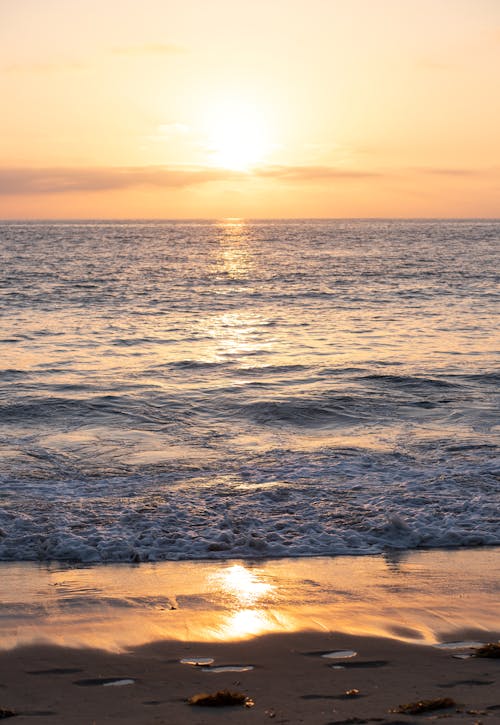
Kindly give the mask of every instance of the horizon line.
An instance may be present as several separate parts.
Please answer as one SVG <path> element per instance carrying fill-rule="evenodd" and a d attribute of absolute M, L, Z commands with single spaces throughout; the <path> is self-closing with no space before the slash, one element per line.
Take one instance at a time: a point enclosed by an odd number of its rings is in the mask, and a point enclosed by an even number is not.
<path fill-rule="evenodd" d="M 220 216 L 208 217 L 116 217 L 0 217 L 0 223 L 35 223 L 66 222 L 70 223 L 81 222 L 204 222 L 239 221 L 246 222 L 301 221 L 496 221 L 500 222 L 500 216 L 474 216 L 470 217 L 452 216 L 340 216 L 322 216 L 310 217 L 306 216 L 286 217 L 279 216 L 271 217 Z"/>

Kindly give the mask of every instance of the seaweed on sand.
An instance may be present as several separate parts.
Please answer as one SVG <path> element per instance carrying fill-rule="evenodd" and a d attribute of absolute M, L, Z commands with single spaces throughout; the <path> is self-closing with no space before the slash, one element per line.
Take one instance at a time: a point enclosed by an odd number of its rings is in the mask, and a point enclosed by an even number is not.
<path fill-rule="evenodd" d="M 454 707 L 456 707 L 456 704 L 454 700 L 450 698 L 438 698 L 440 699 L 426 700 L 421 700 L 401 705 L 397 708 L 390 711 L 395 713 L 410 714 L 418 714 L 426 712 Z"/>
<path fill-rule="evenodd" d="M 17 714 L 19 714 L 12 710 L 5 708 L 0 707 L 0 719 L 4 719 L 16 716 Z"/>
<path fill-rule="evenodd" d="M 225 706 L 240 705 L 247 707 L 252 707 L 254 704 L 253 700 L 243 693 L 238 691 L 220 690 L 212 694 L 206 693 L 199 693 L 194 695 L 188 700 L 188 704 L 196 706 L 221 707 Z"/>
<path fill-rule="evenodd" d="M 477 648 L 473 654 L 473 657 L 482 658 L 500 658 L 500 643 L 489 643 Z"/>

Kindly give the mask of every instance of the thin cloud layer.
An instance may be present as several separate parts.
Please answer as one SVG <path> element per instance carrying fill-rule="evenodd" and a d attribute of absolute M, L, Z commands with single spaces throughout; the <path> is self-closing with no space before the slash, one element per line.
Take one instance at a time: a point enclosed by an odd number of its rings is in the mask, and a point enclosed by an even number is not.
<path fill-rule="evenodd" d="M 456 177 L 497 178 L 500 170 L 496 168 L 478 169 L 417 168 L 404 170 L 380 171 L 349 169 L 327 166 L 264 166 L 249 172 L 210 167 L 179 167 L 148 166 L 142 167 L 49 168 L 0 168 L 0 196 L 18 195 L 65 194 L 75 192 L 92 192 L 118 190 L 138 187 L 175 188 L 179 189 L 216 182 L 239 182 L 250 179 L 264 179 L 296 183 L 325 183 L 346 182 L 388 178 L 410 178 L 423 175 Z"/>
<path fill-rule="evenodd" d="M 380 175 L 373 172 L 341 169 L 324 166 L 277 166 L 263 167 L 247 172 L 211 167 L 189 168 L 181 168 L 157 166 L 146 167 L 48 168 L 22 168 L 0 169 L 0 195 L 42 194 L 113 190 L 144 186 L 175 188 L 183 188 L 220 181 L 234 181 L 252 178 L 272 179 L 298 183 L 315 181 L 369 179 Z"/>
<path fill-rule="evenodd" d="M 281 166 L 262 167 L 256 172 L 260 176 L 286 180 L 294 182 L 304 181 L 325 180 L 338 180 L 363 179 L 379 177 L 384 175 L 378 172 L 365 170 L 358 170 L 327 166 L 318 165 L 314 166 Z"/>
<path fill-rule="evenodd" d="M 231 179 L 242 175 L 235 172 L 219 169 L 180 169 L 152 166 L 151 167 L 91 168 L 0 169 L 0 195 L 67 193 L 71 192 L 115 190 L 141 186 L 180 188 L 211 182 Z"/>

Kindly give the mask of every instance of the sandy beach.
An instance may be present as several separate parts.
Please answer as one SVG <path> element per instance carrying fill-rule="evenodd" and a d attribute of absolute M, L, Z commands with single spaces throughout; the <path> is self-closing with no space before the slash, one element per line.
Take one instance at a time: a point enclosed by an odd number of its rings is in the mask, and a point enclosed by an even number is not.
<path fill-rule="evenodd" d="M 467 642 L 496 642 L 500 636 L 498 617 L 498 549 L 407 553 L 391 557 L 349 557 L 267 561 L 170 562 L 154 565 L 73 568 L 65 565 L 3 564 L 0 631 L 0 708 L 16 713 L 15 722 L 52 723 L 209 723 L 222 722 L 247 723 L 272 721 L 285 723 L 426 722 L 442 717 L 447 722 L 500 722 L 500 660 L 472 657 Z M 189 706 L 188 699 L 200 693 L 213 693 L 223 690 L 237 691 L 251 699 L 251 706 L 203 707 Z M 451 698 L 450 707 L 417 715 L 396 712 L 400 706 L 418 701 Z M 199 664 L 181 663 L 185 658 Z"/>
<path fill-rule="evenodd" d="M 68 649 L 46 646 L 20 648 L 0 656 L 0 704 L 20 714 L 14 722 L 53 723 L 191 723 L 195 724 L 229 722 L 237 724 L 262 722 L 291 723 L 406 722 L 426 722 L 442 717 L 449 723 L 500 723 L 500 664 L 498 660 L 473 658 L 462 660 L 454 658 L 451 652 L 427 646 L 414 646 L 387 639 L 303 632 L 283 635 L 270 635 L 238 643 L 205 643 L 161 642 L 138 648 L 126 654 L 114 654 L 96 650 Z M 242 692 L 254 702 L 253 707 L 235 706 L 221 708 L 189 706 L 187 700 L 199 692 L 211 693 L 222 689 Z M 451 698 L 455 704 L 448 708 L 414 716 L 390 712 L 401 705 L 420 700 Z M 252 665 L 254 669 L 243 672 L 216 672 L 204 667 L 181 664 L 180 660 L 189 657 L 214 657 L 214 666 L 235 665 Z M 358 654 L 346 661 L 323 658 L 322 653 L 347 649 L 355 650 Z M 134 680 L 128 684 L 112 685 L 112 681 Z"/>

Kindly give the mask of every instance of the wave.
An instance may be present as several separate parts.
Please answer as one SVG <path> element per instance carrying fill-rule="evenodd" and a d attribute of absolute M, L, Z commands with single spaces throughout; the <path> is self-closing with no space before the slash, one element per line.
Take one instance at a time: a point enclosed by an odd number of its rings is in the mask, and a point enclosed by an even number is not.
<path fill-rule="evenodd" d="M 20 379 L 21 378 L 26 377 L 30 374 L 27 370 L 13 369 L 6 369 L 4 370 L 0 370 L 0 380 L 6 381 L 6 382 Z"/>
<path fill-rule="evenodd" d="M 196 472 L 173 465 L 168 473 L 146 469 L 127 476 L 76 477 L 70 471 L 66 477 L 10 481 L 0 509 L 0 560 L 137 561 L 172 559 L 340 555 L 362 555 L 418 548 L 500 545 L 500 520 L 498 514 L 500 499 L 499 450 L 485 447 L 450 449 L 449 441 L 443 440 L 406 451 L 378 452 L 362 449 L 325 448 L 313 455 L 276 449 L 261 456 L 241 454 Z"/>
<path fill-rule="evenodd" d="M 261 375 L 268 375 L 285 374 L 291 372 L 296 372 L 309 371 L 311 370 L 310 366 L 299 364 L 288 364 L 278 365 L 268 364 L 270 365 L 256 366 L 243 366 L 238 368 L 238 374 Z"/>
<path fill-rule="evenodd" d="M 359 373 L 365 372 L 366 368 L 346 366 L 347 367 L 331 368 L 324 368 L 317 371 L 318 376 L 330 377 L 344 375 L 351 375 L 353 376 Z"/>
<path fill-rule="evenodd" d="M 456 383 L 452 383 L 443 379 L 430 378 L 415 376 L 407 376 L 384 374 L 371 374 L 360 376 L 358 380 L 378 382 L 398 387 L 414 389 L 433 388 L 456 388 L 461 387 Z"/>
<path fill-rule="evenodd" d="M 226 361 L 205 361 L 201 360 L 185 359 L 166 364 L 165 367 L 172 369 L 187 370 L 198 370 L 222 368 L 231 366 L 231 363 Z"/>
<path fill-rule="evenodd" d="M 36 389 L 46 395 L 30 395 L 31 386 L 17 387 L 17 399 L 0 404 L 0 417 L 5 424 L 27 421 L 44 422 L 51 426 L 79 425 L 84 421 L 106 418 L 107 424 L 112 425 L 127 421 L 140 427 L 170 425 L 223 424 L 232 425 L 236 417 L 264 426 L 279 424 L 301 427 L 345 426 L 371 423 L 385 425 L 389 421 L 404 420 L 412 409 L 443 410 L 452 406 L 457 414 L 468 414 L 463 407 L 470 394 L 461 386 L 433 379 L 384 375 L 356 375 L 356 368 L 316 371 L 300 365 L 250 366 L 243 369 L 231 364 L 184 360 L 149 371 L 148 385 L 120 383 L 116 392 L 102 394 L 100 385 L 81 381 L 37 383 Z M 188 371 L 193 377 L 184 381 L 182 386 L 177 386 L 175 378 L 168 371 Z M 314 388 L 315 392 L 305 395 L 289 394 L 301 388 Z M 202 387 L 194 375 L 197 371 L 207 374 Z M 14 382 L 19 377 L 16 371 L 10 371 L 6 381 Z M 326 381 L 334 378 L 336 387 L 325 385 Z M 219 368 L 227 368 L 223 377 Z M 347 385 L 343 381 L 343 375 L 349 379 Z"/>
<path fill-rule="evenodd" d="M 313 398 L 301 398 L 297 397 L 284 400 L 257 401 L 242 405 L 237 408 L 238 412 L 260 424 L 268 424 L 285 423 L 297 426 L 320 427 L 327 425 L 346 425 L 356 423 L 370 416 L 370 406 L 361 407 L 355 397 L 338 395 L 333 397 L 317 399 Z"/>
<path fill-rule="evenodd" d="M 0 405 L 0 417 L 4 423 L 13 423 L 25 421 L 42 422 L 49 426 L 59 426 L 64 423 L 82 423 L 82 419 L 88 418 L 94 421 L 96 417 L 114 415 L 139 415 L 142 405 L 123 395 L 106 395 L 94 396 L 88 395 L 82 398 L 57 396 L 42 397 L 44 398 L 24 396 L 21 400 Z M 63 384 L 50 387 L 64 391 L 87 391 L 87 386 L 75 384 Z"/>
<path fill-rule="evenodd" d="M 51 398 L 35 399 L 29 400 L 25 398 L 21 401 L 4 404 L 0 406 L 0 416 L 5 423 L 17 422 L 27 420 L 35 421 L 42 420 L 50 424 L 55 418 L 66 417 L 70 414 L 73 416 L 84 416 L 95 412 L 89 402 L 77 399 L 67 398 Z"/>
<path fill-rule="evenodd" d="M 472 374 L 468 374 L 457 376 L 465 380 L 482 383 L 493 384 L 500 384 L 500 372 L 496 371 L 492 371 L 492 372 Z"/>

